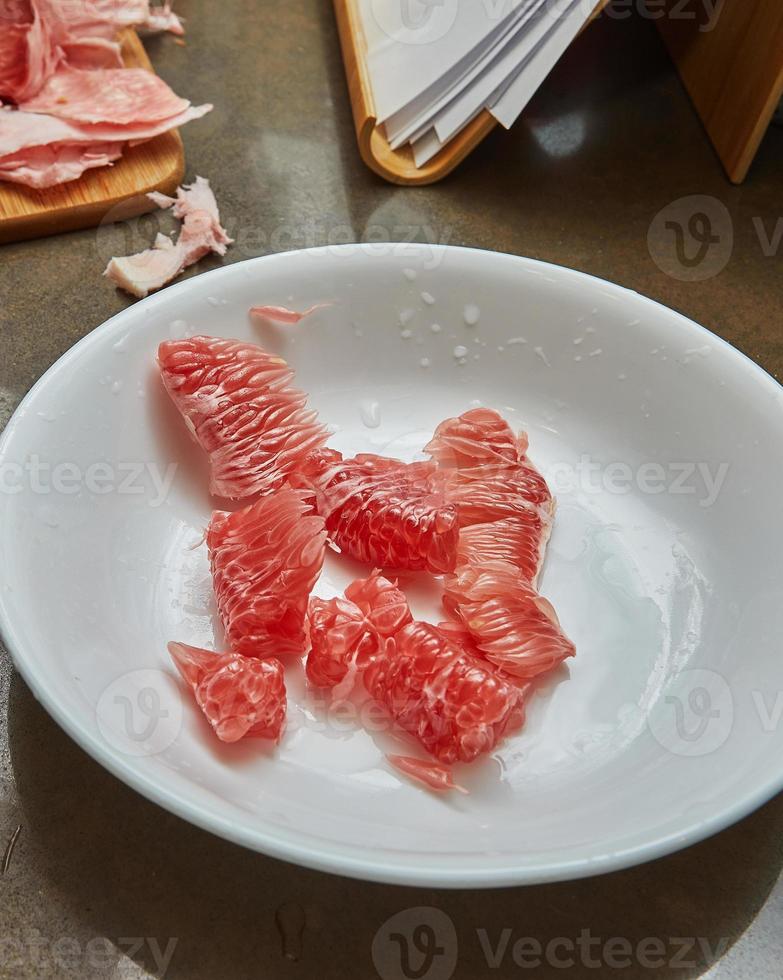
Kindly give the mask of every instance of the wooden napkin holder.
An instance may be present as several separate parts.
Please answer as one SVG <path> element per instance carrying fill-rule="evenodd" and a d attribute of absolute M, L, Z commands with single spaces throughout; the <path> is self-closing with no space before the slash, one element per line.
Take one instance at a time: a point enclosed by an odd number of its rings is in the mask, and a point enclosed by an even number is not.
<path fill-rule="evenodd" d="M 422 167 L 416 167 L 410 145 L 393 150 L 387 139 L 382 125 L 378 125 L 366 61 L 366 47 L 357 0 L 334 0 L 334 4 L 352 108 L 358 146 L 361 157 L 368 167 L 390 182 L 405 185 L 422 185 L 436 182 L 452 171 L 495 127 L 497 120 L 485 109 L 462 130 L 434 157 Z M 597 16 L 609 0 L 599 0 L 592 16 Z"/>

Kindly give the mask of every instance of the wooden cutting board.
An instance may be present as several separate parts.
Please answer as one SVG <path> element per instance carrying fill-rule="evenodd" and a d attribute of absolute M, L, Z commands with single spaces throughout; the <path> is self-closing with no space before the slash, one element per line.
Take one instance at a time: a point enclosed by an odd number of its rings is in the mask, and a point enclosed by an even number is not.
<path fill-rule="evenodd" d="M 184 175 L 184 155 L 182 141 L 177 131 L 171 131 L 133 148 L 126 149 L 122 157 L 112 166 L 87 171 L 78 179 L 53 188 L 38 190 L 0 180 L 0 243 L 24 240 L 98 225 L 108 214 L 111 221 L 120 220 L 152 210 L 154 206 L 145 196 L 148 191 L 157 190 L 171 194 L 181 182 Z M 120 36 L 124 65 L 152 70 L 152 65 L 135 31 L 127 30 Z"/>

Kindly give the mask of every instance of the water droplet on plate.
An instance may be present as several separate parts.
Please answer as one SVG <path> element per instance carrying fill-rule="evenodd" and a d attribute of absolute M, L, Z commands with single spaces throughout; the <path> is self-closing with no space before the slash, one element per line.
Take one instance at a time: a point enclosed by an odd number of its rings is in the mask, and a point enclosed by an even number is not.
<path fill-rule="evenodd" d="M 461 359 L 466 357 L 468 353 L 467 348 L 463 345 L 456 345 L 453 350 L 453 356 L 457 359 Z"/>
<path fill-rule="evenodd" d="M 422 301 L 428 305 L 434 305 L 436 301 L 434 296 L 430 293 L 424 290 L 421 294 Z"/>
<path fill-rule="evenodd" d="M 39 516 L 41 520 L 47 527 L 54 528 L 59 527 L 60 522 L 55 510 L 50 505 L 43 505 L 39 511 Z"/>
<path fill-rule="evenodd" d="M 468 304 L 464 307 L 463 316 L 466 325 L 470 326 L 474 326 L 479 322 L 480 316 L 480 308 L 475 304 Z"/>
<path fill-rule="evenodd" d="M 365 399 L 360 402 L 359 407 L 360 416 L 363 423 L 367 428 L 375 428 L 379 427 L 381 420 L 380 404 L 377 400 L 369 399 Z"/>
<path fill-rule="evenodd" d="M 552 367 L 542 347 L 537 346 L 533 348 L 535 353 L 547 367 Z"/>

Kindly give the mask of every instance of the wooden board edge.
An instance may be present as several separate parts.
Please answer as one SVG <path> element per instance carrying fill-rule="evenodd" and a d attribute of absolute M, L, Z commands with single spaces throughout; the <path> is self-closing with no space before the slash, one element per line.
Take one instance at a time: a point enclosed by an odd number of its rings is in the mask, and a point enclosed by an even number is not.
<path fill-rule="evenodd" d="M 146 195 L 153 190 L 172 196 L 184 178 L 184 156 L 182 152 L 182 142 L 178 132 L 172 131 L 155 139 L 170 139 L 175 149 L 179 151 L 179 158 L 174 168 L 163 177 L 150 182 L 130 195 L 126 194 L 35 215 L 24 215 L 17 218 L 0 219 L 0 244 L 7 244 L 99 226 L 110 214 L 110 223 L 124 220 L 154 210 L 156 206 Z"/>

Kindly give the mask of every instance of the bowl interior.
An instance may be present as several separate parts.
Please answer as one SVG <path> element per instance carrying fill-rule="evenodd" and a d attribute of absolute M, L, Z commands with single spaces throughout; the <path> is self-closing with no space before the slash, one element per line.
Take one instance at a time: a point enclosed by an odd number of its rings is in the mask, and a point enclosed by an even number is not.
<path fill-rule="evenodd" d="M 315 867 L 382 880 L 451 885 L 516 883 L 583 875 L 653 857 L 730 823 L 779 789 L 782 599 L 780 580 L 781 388 L 732 348 L 682 317 L 629 291 L 564 269 L 508 256 L 461 249 L 390 245 L 342 247 L 264 257 L 186 281 L 121 313 L 71 350 L 32 391 L 4 434 L 1 463 L 0 617 L 8 647 L 35 693 L 70 734 L 120 777 L 187 818 L 248 846 Z M 255 742 L 218 745 L 168 662 L 165 643 L 172 639 L 219 649 L 221 642 L 202 535 L 215 501 L 208 496 L 205 461 L 162 390 L 153 359 L 159 341 L 197 332 L 253 340 L 287 357 L 341 449 L 416 458 L 438 421 L 478 404 L 495 407 L 530 435 L 530 452 L 558 496 L 558 514 L 541 583 L 578 650 L 576 659 L 538 686 L 525 728 L 480 764 L 457 769 L 470 796 L 439 799 L 411 785 L 385 763 L 385 753 L 404 744 L 359 706 L 353 718 L 306 689 L 299 668 L 290 667 L 288 731 L 277 751 Z M 329 303 L 296 327 L 258 327 L 245 314 L 253 303 L 305 306 Z M 417 616 L 439 620 L 437 587 L 414 576 L 403 577 Z M 316 592 L 334 596 L 362 569 L 331 555 Z"/>

